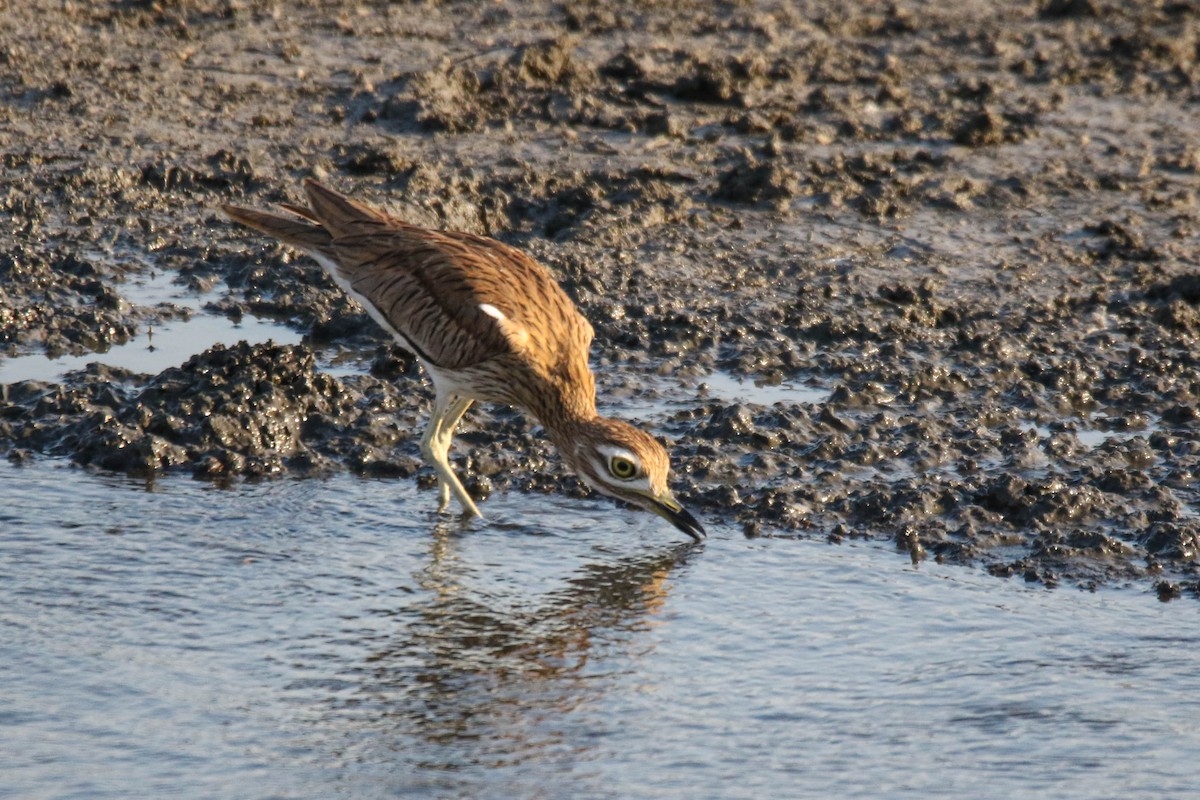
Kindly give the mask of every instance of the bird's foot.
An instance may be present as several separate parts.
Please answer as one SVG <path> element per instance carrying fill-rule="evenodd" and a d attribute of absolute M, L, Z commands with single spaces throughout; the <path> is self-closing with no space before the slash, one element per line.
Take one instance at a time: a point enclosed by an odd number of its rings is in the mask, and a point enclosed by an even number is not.
<path fill-rule="evenodd" d="M 470 496 L 460 484 L 461 493 L 454 492 L 462 507 L 462 519 L 467 520 L 474 518 L 483 518 L 483 516 Z M 445 513 L 449 511 L 452 489 L 448 482 L 439 479 L 439 498 L 438 513 Z"/>

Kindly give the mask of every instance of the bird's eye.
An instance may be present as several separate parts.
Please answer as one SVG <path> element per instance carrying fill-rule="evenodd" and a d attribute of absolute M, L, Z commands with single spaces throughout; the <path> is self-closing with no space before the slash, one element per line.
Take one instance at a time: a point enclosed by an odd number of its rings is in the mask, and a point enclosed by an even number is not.
<path fill-rule="evenodd" d="M 609 463 L 609 469 L 613 476 L 621 480 L 627 480 L 632 478 L 636 475 L 637 467 L 633 461 L 623 456 L 613 456 Z"/>

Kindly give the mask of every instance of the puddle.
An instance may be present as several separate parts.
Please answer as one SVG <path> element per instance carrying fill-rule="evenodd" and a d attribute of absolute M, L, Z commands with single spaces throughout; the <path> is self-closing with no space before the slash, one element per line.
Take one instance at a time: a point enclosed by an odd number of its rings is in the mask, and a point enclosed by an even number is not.
<path fill-rule="evenodd" d="M 726 403 L 749 403 L 769 406 L 776 403 L 793 404 L 820 404 L 825 402 L 831 393 L 828 389 L 793 383 L 768 384 L 742 379 L 727 373 L 715 372 L 700 379 L 697 385 L 698 392 L 701 397 L 714 399 Z"/>
<path fill-rule="evenodd" d="M 302 334 L 276 321 L 247 315 L 237 324 L 225 316 L 211 314 L 202 309 L 209 295 L 192 292 L 174 283 L 175 273 L 149 272 L 142 274 L 130 274 L 126 282 L 118 285 L 117 289 L 124 299 L 136 306 L 153 307 L 166 303 L 192 311 L 190 319 L 174 319 L 141 327 L 131 339 L 106 351 L 64 356 L 52 359 L 38 353 L 0 359 L 0 383 L 13 383 L 24 380 L 57 381 L 67 372 L 81 369 L 94 362 L 155 375 L 167 368 L 178 365 L 218 343 L 232 345 L 241 340 L 256 343 L 272 340 L 282 344 L 295 344 L 301 342 Z"/>
<path fill-rule="evenodd" d="M 1113 431 L 1093 428 L 1072 430 L 1055 430 L 1045 425 L 1031 425 L 1041 439 L 1048 439 L 1061 433 L 1066 433 L 1072 435 L 1079 441 L 1081 445 L 1089 450 L 1095 450 L 1111 440 L 1118 442 L 1123 442 L 1140 436 L 1148 439 L 1152 435 L 1159 429 L 1156 424 L 1150 424 L 1144 428 L 1136 430 Z"/>
<path fill-rule="evenodd" d="M 655 376 L 625 376 L 599 388 L 599 402 L 604 410 L 643 419 L 667 417 L 679 410 L 694 408 L 698 403 L 715 402 L 727 405 L 738 404 L 772 405 L 776 403 L 793 404 L 823 403 L 830 394 L 828 390 L 800 384 L 786 383 L 775 385 L 761 384 L 722 372 L 714 372 L 702 377 L 680 380 Z"/>
<path fill-rule="evenodd" d="M 815 541 L 755 539 L 714 524 L 703 547 L 686 544 L 658 519 L 593 499 L 497 493 L 482 507 L 489 520 L 464 528 L 433 513 L 434 493 L 417 491 L 411 482 L 338 478 L 246 484 L 225 490 L 182 478 L 146 483 L 41 462 L 19 468 L 0 462 L 0 552 L 22 568 L 0 576 L 0 663 L 8 667 L 0 733 L 0 770 L 11 796 L 348 797 L 547 797 L 651 797 L 1102 797 L 1182 797 L 1194 790 L 1200 690 L 1193 654 L 1199 642 L 1189 601 L 1161 605 L 1149 591 L 1049 592 L 963 568 L 926 563 L 914 570 L 887 545 L 826 545 Z"/>

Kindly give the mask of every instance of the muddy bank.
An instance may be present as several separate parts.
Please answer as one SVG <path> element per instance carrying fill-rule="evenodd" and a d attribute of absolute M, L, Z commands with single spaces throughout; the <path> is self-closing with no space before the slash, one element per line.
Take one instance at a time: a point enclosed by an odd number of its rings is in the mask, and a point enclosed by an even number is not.
<path fill-rule="evenodd" d="M 13 224 L 0 227 L 0 346 L 4 355 L 97 352 L 185 311 L 128 299 L 123 276 L 153 268 L 206 295 L 209 314 L 274 317 L 305 332 L 322 357 L 349 352 L 363 369 L 337 379 L 323 372 L 308 346 L 249 345 L 206 350 L 157 376 L 91 368 L 54 383 L 23 382 L 1 369 L 0 445 L 15 460 L 56 453 L 99 468 L 150 474 L 172 469 L 214 479 L 347 469 L 431 482 L 415 451 L 428 398 L 416 368 L 308 262 L 227 223 L 214 210 L 223 201 L 264 204 L 295 198 L 300 178 L 311 173 L 425 224 L 487 233 L 528 249 L 551 264 L 596 327 L 602 393 L 671 407 L 651 423 L 675 442 L 678 488 L 706 516 L 754 535 L 889 538 L 912 557 L 982 563 L 998 575 L 1055 583 L 1154 582 L 1164 599 L 1196 591 L 1200 308 L 1197 97 L 1200 3 L 897 3 L 853 11 L 837 3 L 286 4 L 195 1 L 176 4 L 36 4 L 0 11 L 0 145 L 6 170 L 0 205 Z M 472 492 L 580 490 L 527 420 L 504 409 L 472 411 L 455 451 Z M 706 393 L 705 377 L 717 374 L 823 387 L 827 401 L 770 404 Z"/>

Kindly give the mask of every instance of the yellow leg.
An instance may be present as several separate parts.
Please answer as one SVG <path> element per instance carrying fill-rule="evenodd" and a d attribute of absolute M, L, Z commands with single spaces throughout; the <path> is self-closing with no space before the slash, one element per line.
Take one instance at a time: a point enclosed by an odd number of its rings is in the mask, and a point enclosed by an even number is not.
<path fill-rule="evenodd" d="M 441 453 L 442 460 L 449 467 L 448 455 L 454 433 L 461 419 L 472 404 L 472 400 L 455 397 L 448 405 L 444 411 L 434 439 L 434 448 Z M 451 474 L 457 487 L 454 495 L 459 498 L 467 515 L 482 516 L 457 478 L 451 470 Z M 439 511 L 445 511 L 449 505 L 452 486 L 449 482 L 439 479 Z"/>
<path fill-rule="evenodd" d="M 459 502 L 466 516 L 482 516 L 475 504 L 453 471 L 448 455 L 455 428 L 472 403 L 473 400 L 452 396 L 448 399 L 440 396 L 435 399 L 431 420 L 421 443 L 422 455 L 433 467 L 438 477 L 439 487 L 439 511 L 445 511 L 449 504 L 451 492 Z"/>

